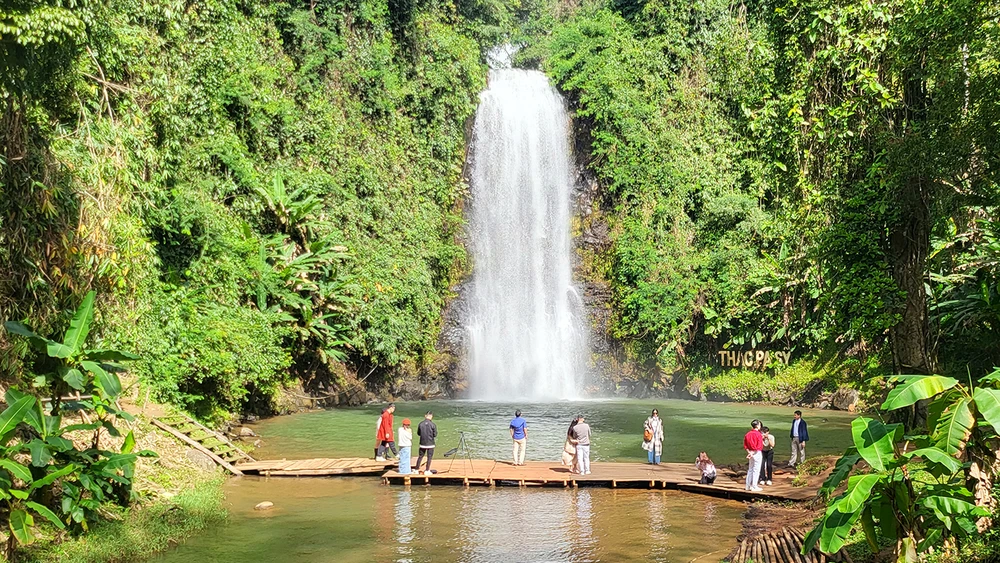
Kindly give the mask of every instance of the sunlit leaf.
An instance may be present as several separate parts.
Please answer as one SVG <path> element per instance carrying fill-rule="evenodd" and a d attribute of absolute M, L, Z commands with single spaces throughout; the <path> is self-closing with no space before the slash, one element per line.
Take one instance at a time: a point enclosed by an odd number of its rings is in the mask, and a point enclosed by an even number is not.
<path fill-rule="evenodd" d="M 943 411 L 932 434 L 936 446 L 942 449 L 955 458 L 961 457 L 966 447 L 967 441 L 972 432 L 972 428 L 975 423 L 975 417 L 970 407 L 971 399 L 963 397 Z"/>
<path fill-rule="evenodd" d="M 958 380 L 948 377 L 933 375 L 910 375 L 908 376 L 895 376 L 889 381 L 900 382 L 897 386 L 891 390 L 881 408 L 885 410 L 893 410 L 911 405 L 919 401 L 931 398 L 953 387 L 958 384 Z"/>
<path fill-rule="evenodd" d="M 120 380 L 117 374 L 105 371 L 98 363 L 89 361 L 84 361 L 80 364 L 95 376 L 95 384 L 104 395 L 111 399 L 117 398 L 121 393 L 122 389 Z"/>
<path fill-rule="evenodd" d="M 20 509 L 12 510 L 9 516 L 9 526 L 12 533 L 19 543 L 25 545 L 32 543 L 34 538 L 31 532 L 34 522 L 32 516 L 24 510 Z"/>
<path fill-rule="evenodd" d="M 859 453 L 870 466 L 879 471 L 883 471 L 896 459 L 894 444 L 895 440 L 902 435 L 901 425 L 897 424 L 886 425 L 876 420 L 864 417 L 859 417 L 852 422 L 852 434 L 855 446 Z"/>
<path fill-rule="evenodd" d="M 831 505 L 836 508 L 835 509 L 845 513 L 855 512 L 861 508 L 869 498 L 873 489 L 883 477 L 877 474 L 854 475 L 849 479 L 848 488 L 840 500 Z"/>
<path fill-rule="evenodd" d="M 35 502 L 29 501 L 24 504 L 40 515 L 44 517 L 54 525 L 61 529 L 65 528 L 64 523 L 47 507 Z"/>
<path fill-rule="evenodd" d="M 974 399 L 977 410 L 989 424 L 993 427 L 994 431 L 1000 434 L 1000 390 L 981 387 L 974 389 Z"/>
<path fill-rule="evenodd" d="M 94 303 L 96 292 L 91 290 L 86 295 L 76 311 L 68 329 L 63 339 L 63 344 L 70 349 L 70 355 L 77 354 L 83 350 L 83 346 L 89 333 L 94 313 Z M 69 357 L 67 356 L 57 356 L 60 357 Z"/>
<path fill-rule="evenodd" d="M 35 404 L 35 398 L 31 396 L 24 396 L 5 409 L 0 415 L 0 436 L 6 436 L 8 432 L 12 430 L 20 423 Z"/>

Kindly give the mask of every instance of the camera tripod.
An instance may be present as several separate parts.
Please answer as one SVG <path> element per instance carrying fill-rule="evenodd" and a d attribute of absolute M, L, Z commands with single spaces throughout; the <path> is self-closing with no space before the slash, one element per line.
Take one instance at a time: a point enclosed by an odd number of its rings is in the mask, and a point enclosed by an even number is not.
<path fill-rule="evenodd" d="M 464 454 L 465 458 L 469 461 L 471 470 L 474 471 L 473 460 L 472 462 L 471 453 L 468 447 L 464 432 L 460 431 L 460 441 L 457 447 L 445 453 L 445 457 L 452 457 L 448 472 L 450 473 L 455 460 L 457 458 Z"/>

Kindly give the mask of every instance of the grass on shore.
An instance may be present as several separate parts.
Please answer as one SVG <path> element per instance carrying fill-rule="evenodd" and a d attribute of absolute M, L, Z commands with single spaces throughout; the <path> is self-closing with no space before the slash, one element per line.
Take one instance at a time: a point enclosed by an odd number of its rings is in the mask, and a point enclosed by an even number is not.
<path fill-rule="evenodd" d="M 29 548 L 23 555 L 22 560 L 41 563 L 120 563 L 144 560 L 154 554 L 170 547 L 194 532 L 224 520 L 227 514 L 223 505 L 222 477 L 218 476 L 197 483 L 171 498 L 162 498 L 150 504 L 132 507 L 113 514 L 113 518 L 94 525 L 89 533 L 60 542 L 48 542 Z"/>

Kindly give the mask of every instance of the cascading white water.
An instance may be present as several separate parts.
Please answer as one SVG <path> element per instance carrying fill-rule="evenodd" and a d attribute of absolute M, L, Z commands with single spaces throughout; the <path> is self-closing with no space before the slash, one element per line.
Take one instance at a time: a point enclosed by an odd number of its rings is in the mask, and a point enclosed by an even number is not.
<path fill-rule="evenodd" d="M 572 179 L 572 165 L 569 141 L 570 123 L 562 98 L 541 72 L 506 68 L 490 70 L 489 88 L 482 94 L 475 120 L 471 176 L 472 201 L 470 219 L 473 272 L 466 325 L 469 335 L 469 393 L 471 398 L 494 400 L 536 400 L 580 397 L 586 350 L 583 311 L 572 281 L 570 224 Z"/>

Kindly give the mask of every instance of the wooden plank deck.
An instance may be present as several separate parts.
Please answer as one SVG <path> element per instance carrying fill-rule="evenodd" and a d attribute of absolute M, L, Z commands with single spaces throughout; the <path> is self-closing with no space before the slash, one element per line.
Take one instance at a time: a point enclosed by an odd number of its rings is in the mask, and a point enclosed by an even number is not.
<path fill-rule="evenodd" d="M 344 458 L 338 459 L 324 458 L 300 460 L 281 460 L 259 461 L 237 464 L 238 469 L 244 474 L 277 477 L 315 476 L 334 476 L 338 475 L 373 476 L 381 475 L 395 466 L 395 462 L 386 462 L 360 458 Z"/>
<path fill-rule="evenodd" d="M 821 475 L 809 478 L 807 486 L 793 486 L 794 473 L 776 468 L 772 486 L 764 486 L 760 493 L 744 490 L 744 478 L 730 471 L 722 469 L 713 485 L 699 485 L 700 473 L 692 464 L 668 463 L 653 465 L 642 463 L 608 462 L 592 462 L 591 475 L 578 475 L 556 462 L 528 462 L 519 468 L 506 461 L 482 460 L 435 460 L 431 467 L 438 473 L 430 475 L 412 473 L 407 475 L 400 474 L 394 468 L 383 475 L 383 482 L 394 485 L 459 485 L 628 488 L 669 489 L 738 500 L 752 500 L 756 499 L 805 501 L 815 497 L 825 476 Z"/>
<path fill-rule="evenodd" d="M 721 469 L 714 485 L 699 485 L 700 474 L 693 464 L 665 463 L 656 466 L 643 463 L 611 462 L 593 462 L 591 475 L 578 475 L 556 462 L 528 462 L 519 468 L 506 461 L 479 459 L 435 459 L 432 467 L 438 472 L 432 475 L 398 473 L 395 462 L 384 462 L 361 458 L 320 458 L 301 460 L 276 460 L 241 463 L 236 466 L 243 474 L 276 477 L 359 476 L 382 476 L 384 483 L 394 485 L 518 486 L 523 487 L 589 487 L 676 490 L 735 500 L 752 500 L 757 499 L 803 501 L 814 499 L 825 474 L 809 477 L 807 486 L 792 485 L 795 473 L 776 467 L 772 486 L 765 486 L 761 492 L 745 491 L 743 477 L 727 469 Z"/>

